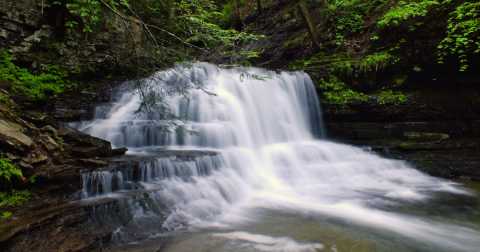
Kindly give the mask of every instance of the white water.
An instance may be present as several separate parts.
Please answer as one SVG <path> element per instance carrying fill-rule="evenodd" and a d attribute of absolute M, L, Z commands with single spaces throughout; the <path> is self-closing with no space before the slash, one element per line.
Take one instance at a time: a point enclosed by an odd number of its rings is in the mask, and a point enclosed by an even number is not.
<path fill-rule="evenodd" d="M 210 228 L 235 231 L 212 234 L 212 239 L 217 238 L 250 241 L 240 246 L 240 250 L 309 251 L 322 248 L 322 240 L 306 243 L 298 242 L 288 237 L 273 237 L 262 234 L 253 234 L 236 229 L 240 224 L 261 222 L 253 213 L 260 208 L 275 212 L 292 212 L 297 215 L 322 216 L 387 233 L 429 245 L 428 250 L 437 251 L 441 248 L 447 251 L 477 251 L 480 246 L 480 236 L 477 229 L 449 221 L 427 219 L 425 216 L 382 210 L 387 207 L 401 206 L 406 203 L 429 201 L 437 193 L 447 193 L 461 195 L 470 194 L 452 182 L 428 176 L 411 168 L 404 162 L 381 158 L 359 148 L 317 139 L 323 135 L 320 112 L 314 89 L 309 76 L 300 72 L 279 74 L 261 69 L 247 69 L 249 73 L 269 77 L 266 81 L 246 80 L 240 81 L 239 72 L 233 69 L 222 69 L 209 64 L 197 63 L 193 69 L 183 69 L 189 74 L 182 77 L 183 83 L 191 83 L 194 78 L 201 80 L 208 91 L 218 95 L 212 98 L 200 90 L 190 89 L 190 101 L 178 96 L 168 97 L 168 103 L 174 113 L 193 118 L 185 127 L 200 132 L 201 137 L 187 136 L 183 138 L 157 131 L 148 118 L 134 118 L 132 113 L 139 107 L 140 96 L 131 92 L 132 85 L 127 83 L 116 92 L 113 105 L 99 107 L 96 112 L 97 120 L 77 125 L 78 129 L 113 142 L 114 147 L 129 147 L 131 153 L 137 153 L 160 146 L 170 149 L 203 150 L 213 150 L 219 153 L 215 166 L 206 172 L 200 172 L 199 163 L 210 166 L 207 161 L 186 161 L 182 164 L 185 171 L 182 176 L 166 176 L 175 173 L 169 160 L 159 159 L 145 168 L 148 174 L 142 178 L 145 188 L 164 188 L 160 194 L 175 206 L 175 211 L 169 215 L 163 226 L 170 227 Z M 158 72 L 152 79 L 166 79 L 173 82 L 173 71 Z"/>

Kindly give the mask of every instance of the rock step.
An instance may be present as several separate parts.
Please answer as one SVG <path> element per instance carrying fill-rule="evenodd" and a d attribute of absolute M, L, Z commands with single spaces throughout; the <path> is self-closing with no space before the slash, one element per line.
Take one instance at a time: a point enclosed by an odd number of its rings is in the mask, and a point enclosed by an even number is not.
<path fill-rule="evenodd" d="M 110 240 L 114 231 L 123 226 L 135 227 L 131 223 L 138 208 L 149 208 L 143 210 L 155 212 L 157 217 L 153 222 L 157 222 L 158 232 L 162 231 L 161 225 L 171 210 L 166 206 L 158 193 L 159 189 L 154 190 L 141 190 L 117 193 L 112 197 L 106 197 L 86 200 L 82 200 L 40 210 L 11 218 L 6 222 L 0 223 L 0 251 L 46 251 L 53 246 L 61 251 L 94 251 L 101 247 Z M 149 237 L 147 233 L 143 234 L 142 230 L 136 229 L 131 232 L 138 232 L 144 238 Z M 38 235 L 37 232 L 48 235 L 49 239 L 46 243 L 42 235 Z M 157 193 L 153 198 L 151 193 Z"/>

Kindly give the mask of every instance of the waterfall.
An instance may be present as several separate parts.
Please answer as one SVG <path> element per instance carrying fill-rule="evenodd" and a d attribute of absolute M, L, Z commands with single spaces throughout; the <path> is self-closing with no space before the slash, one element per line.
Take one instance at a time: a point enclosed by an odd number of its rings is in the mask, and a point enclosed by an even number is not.
<path fill-rule="evenodd" d="M 156 155 L 167 151 L 172 151 L 201 154 L 172 155 L 165 157 L 157 157 L 141 164 L 137 175 L 132 175 L 132 171 L 124 171 L 115 178 L 102 173 L 84 176 L 86 194 L 91 195 L 112 191 L 111 187 L 102 184 L 102 190 L 91 185 L 91 181 L 119 181 L 125 184 L 136 179 L 145 189 L 162 188 L 159 192 L 151 195 L 161 195 L 173 208 L 163 224 L 163 228 L 195 227 L 200 228 L 234 226 L 250 221 L 256 221 L 254 215 L 248 214 L 257 209 L 293 212 L 300 214 L 326 216 L 398 235 L 435 246 L 431 251 L 450 250 L 473 251 L 480 246 L 480 236 L 476 230 L 454 224 L 428 220 L 421 216 L 404 212 L 384 210 L 390 207 L 427 201 L 435 201 L 435 194 L 472 195 L 453 182 L 431 177 L 411 168 L 406 162 L 381 158 L 365 149 L 324 141 L 320 109 L 312 82 L 307 74 L 300 72 L 276 72 L 253 68 L 239 70 L 218 67 L 207 63 L 195 63 L 191 69 L 178 65 L 177 69 L 159 72 L 144 81 L 145 85 L 160 79 L 166 82 L 179 81 L 193 85 L 198 79 L 207 91 L 216 94 L 212 97 L 200 89 L 189 88 L 189 100 L 180 95 L 169 96 L 164 99 L 174 114 L 191 117 L 187 124 L 177 123 L 182 127 L 200 132 L 200 136 L 181 136 L 159 131 L 148 117 L 132 114 L 139 108 L 140 97 L 132 82 L 128 82 L 113 91 L 111 103 L 97 108 L 95 120 L 74 125 L 79 129 L 98 137 L 111 141 L 114 147 L 128 147 L 132 155 Z M 234 232 L 230 234 L 221 234 L 217 237 L 250 237 L 257 241 L 264 236 Z M 263 77 L 264 81 L 239 77 L 243 72 Z M 320 248 L 317 242 L 312 245 L 299 244 L 300 247 Z M 179 69 L 186 74 L 179 76 L 173 73 Z M 169 124 L 161 119 L 159 124 Z M 127 186 L 116 186 L 121 189 Z"/>

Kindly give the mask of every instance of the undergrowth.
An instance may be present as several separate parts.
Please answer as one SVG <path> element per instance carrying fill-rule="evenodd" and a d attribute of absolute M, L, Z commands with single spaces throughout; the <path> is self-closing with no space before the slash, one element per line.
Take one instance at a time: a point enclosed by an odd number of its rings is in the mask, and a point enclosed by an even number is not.
<path fill-rule="evenodd" d="M 383 90 L 376 94 L 370 95 L 365 95 L 364 93 L 358 92 L 353 90 L 336 76 L 331 74 L 329 77 L 320 79 L 319 87 L 322 91 L 323 96 L 325 101 L 329 103 L 341 104 L 345 104 L 352 100 L 367 101 L 376 103 L 379 105 L 383 105 L 387 103 L 392 103 L 397 106 L 407 101 L 407 97 L 399 91 L 395 92 L 392 90 Z"/>
<path fill-rule="evenodd" d="M 15 66 L 11 61 L 11 59 L 7 51 L 0 50 L 0 79 L 16 83 L 20 86 L 13 86 L 11 90 L 14 94 L 18 92 L 17 87 L 30 99 L 40 99 L 48 97 L 50 98 L 54 97 L 68 89 L 74 86 L 74 84 L 70 83 L 66 78 L 69 74 L 59 66 L 57 65 L 47 67 L 41 71 L 39 71 L 35 74 L 30 72 L 26 69 Z"/>
<path fill-rule="evenodd" d="M 7 206 L 20 206 L 27 202 L 29 198 L 33 192 L 29 189 L 21 190 L 12 189 L 11 191 L 7 192 L 0 192 L 0 207 Z"/>

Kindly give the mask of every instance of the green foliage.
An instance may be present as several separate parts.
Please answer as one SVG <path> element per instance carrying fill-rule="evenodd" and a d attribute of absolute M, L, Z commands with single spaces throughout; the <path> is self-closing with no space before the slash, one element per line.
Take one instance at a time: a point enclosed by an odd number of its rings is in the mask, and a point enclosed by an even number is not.
<path fill-rule="evenodd" d="M 320 81 L 319 87 L 322 91 L 324 97 L 327 102 L 338 103 L 343 104 L 347 103 L 350 99 L 357 99 L 364 100 L 366 96 L 362 93 L 359 93 L 352 90 L 343 82 L 336 76 L 330 76 L 326 82 L 323 78 Z"/>
<path fill-rule="evenodd" d="M 319 87 L 321 90 L 325 100 L 330 103 L 341 104 L 346 104 L 350 100 L 361 100 L 365 101 L 370 100 L 376 101 L 379 105 L 383 105 L 387 103 L 393 103 L 397 105 L 407 101 L 406 96 L 400 92 L 395 92 L 392 90 L 383 90 L 375 96 L 369 97 L 363 93 L 358 92 L 354 91 L 349 87 L 335 75 L 330 75 L 325 79 L 321 77 Z"/>
<path fill-rule="evenodd" d="M 396 6 L 391 8 L 382 18 L 378 23 L 378 25 L 386 25 L 391 24 L 398 25 L 400 20 L 405 20 L 410 17 L 421 16 L 426 16 L 428 10 L 431 6 L 440 4 L 437 0 L 431 1 L 427 0 L 423 0 L 419 2 L 411 1 L 408 3 L 404 1 L 399 1 Z"/>
<path fill-rule="evenodd" d="M 13 189 L 9 192 L 0 192 L 0 207 L 5 206 L 9 206 L 22 205 L 22 204 L 27 202 L 32 193 L 32 191 L 27 189 L 23 190 L 17 190 Z"/>
<path fill-rule="evenodd" d="M 34 182 L 35 184 L 36 179 L 36 175 L 33 175 L 27 178 L 29 182 L 33 184 Z"/>
<path fill-rule="evenodd" d="M 299 36 L 293 36 L 296 37 L 292 40 L 288 40 L 284 42 L 284 45 L 285 47 L 294 46 L 301 44 L 308 36 L 308 32 L 304 31 L 306 32 L 303 33 Z"/>
<path fill-rule="evenodd" d="M 381 105 L 385 104 L 387 102 L 391 102 L 395 104 L 396 105 L 398 105 L 407 101 L 407 99 L 405 95 L 400 92 L 394 92 L 391 90 L 385 90 L 387 91 L 382 91 L 377 95 L 376 96 L 379 103 Z"/>
<path fill-rule="evenodd" d="M 249 59 L 259 57 L 259 52 L 243 50 L 240 52 L 242 53 L 238 53 L 234 51 L 225 51 L 220 53 L 220 55 L 225 56 L 229 56 L 235 58 L 235 61 L 239 61 L 243 63 L 244 66 L 251 66 L 251 64 L 249 61 Z"/>
<path fill-rule="evenodd" d="M 447 35 L 438 46 L 439 52 L 438 51 L 439 58 L 439 62 L 442 63 L 444 56 L 455 54 L 457 55 L 460 62 L 460 71 L 464 71 L 468 68 L 467 59 L 467 53 L 471 52 L 476 53 L 480 52 L 480 2 L 464 2 L 459 5 L 450 13 L 450 17 L 448 20 L 447 31 Z M 446 0 L 445 3 L 450 3 L 452 0 Z"/>
<path fill-rule="evenodd" d="M 63 146 L 63 138 L 61 137 L 57 137 L 57 143 L 58 147 L 57 152 L 58 150 L 59 154 L 64 151 Z"/>
<path fill-rule="evenodd" d="M 101 7 L 102 3 L 109 4 L 113 9 L 118 10 L 118 6 L 130 7 L 127 0 L 121 0 L 117 1 L 111 0 L 73 0 L 66 3 L 66 7 L 69 9 L 70 13 L 75 14 L 80 17 L 83 23 L 83 32 L 93 32 L 92 29 L 100 20 L 100 16 L 102 12 L 102 8 Z M 70 33 L 72 28 L 77 27 L 78 23 L 74 21 L 70 21 L 65 24 L 65 26 L 70 27 L 66 30 Z M 53 3 L 61 5 L 63 3 L 60 1 L 56 1 Z"/>
<path fill-rule="evenodd" d="M 27 97 L 31 99 L 44 98 L 46 93 L 49 92 L 55 97 L 65 89 L 74 86 L 64 79 L 69 75 L 65 71 L 58 66 L 53 66 L 47 67 L 41 72 L 37 74 L 32 74 L 26 69 L 20 68 L 11 63 L 11 59 L 7 51 L 0 51 L 0 79 L 17 83 L 21 85 L 20 89 Z"/>
<path fill-rule="evenodd" d="M 234 1 L 228 1 L 228 3 L 224 5 L 222 5 L 221 14 L 219 18 L 217 18 L 217 22 L 221 24 L 224 24 L 233 19 L 233 17 L 235 10 L 235 5 Z M 240 9 L 246 5 L 245 0 L 239 0 L 237 4 L 239 5 L 236 7 Z"/>
<path fill-rule="evenodd" d="M 22 178 L 23 178 L 22 172 L 19 170 L 12 164 L 10 159 L 8 158 L 0 158 L 0 178 L 2 178 L 2 177 L 10 181 L 10 180 L 12 176 L 16 176 Z"/>
<path fill-rule="evenodd" d="M 4 219 L 5 219 L 11 216 L 13 214 L 9 212 L 3 212 L 2 216 L 0 217 Z"/>
<path fill-rule="evenodd" d="M 344 37 L 349 33 L 363 33 L 365 28 L 364 23 L 362 9 L 356 7 L 364 1 L 362 0 L 334 0 L 328 4 L 327 12 L 325 14 L 329 16 L 335 20 L 333 27 L 335 31 L 335 39 L 334 44 L 339 46 L 342 45 L 350 45 Z"/>

